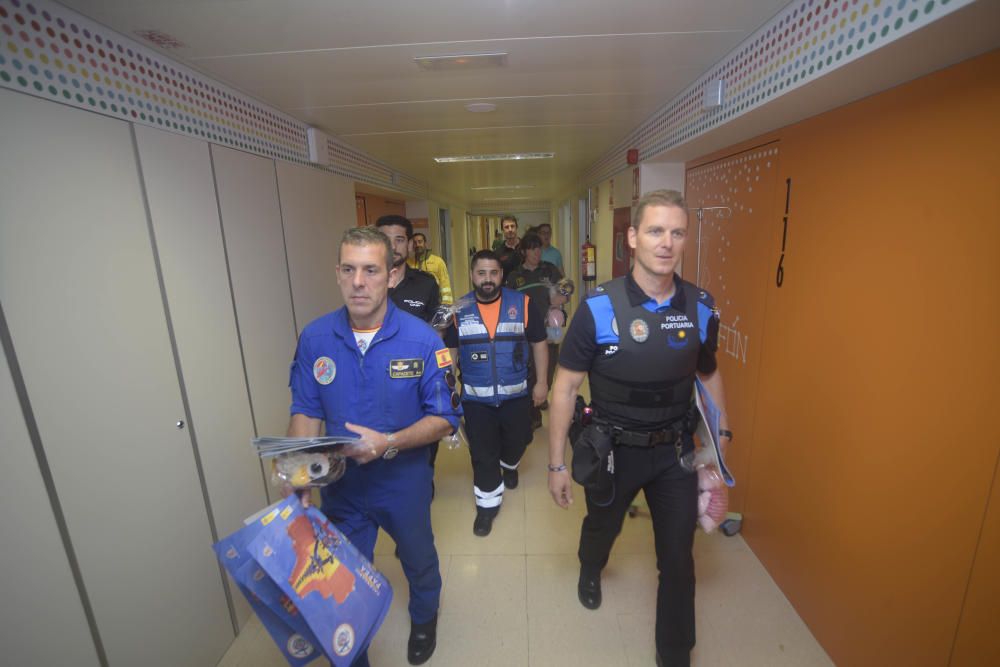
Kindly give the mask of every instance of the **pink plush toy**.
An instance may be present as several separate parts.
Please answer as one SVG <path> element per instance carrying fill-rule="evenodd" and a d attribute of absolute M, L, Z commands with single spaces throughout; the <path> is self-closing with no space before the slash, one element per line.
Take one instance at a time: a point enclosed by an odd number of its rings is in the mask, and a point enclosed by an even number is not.
<path fill-rule="evenodd" d="M 726 519 L 728 508 L 728 490 L 718 470 L 713 466 L 703 466 L 698 467 L 697 471 L 699 484 L 698 510 L 699 514 L 698 520 L 705 533 L 711 533 Z"/>

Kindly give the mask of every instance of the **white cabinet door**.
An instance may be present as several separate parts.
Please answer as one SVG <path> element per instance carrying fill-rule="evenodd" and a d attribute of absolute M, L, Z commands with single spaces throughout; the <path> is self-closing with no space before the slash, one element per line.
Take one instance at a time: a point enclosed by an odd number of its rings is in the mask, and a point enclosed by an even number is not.
<path fill-rule="evenodd" d="M 39 667 L 69 663 L 83 667 L 97 667 L 99 662 L 78 590 L 73 578 L 67 554 L 59 534 L 52 504 L 48 496 L 4 352 L 0 349 L 0 440 L 6 477 L 0 487 L 0 545 L 0 601 L 0 645 L 3 649 L 3 664 Z"/>
<path fill-rule="evenodd" d="M 143 177 L 183 379 L 191 415 L 191 424 L 200 456 L 217 537 L 223 537 L 242 527 L 242 520 L 268 504 L 261 464 L 251 443 L 254 431 L 228 275 L 208 143 L 144 126 L 134 127 Z M 235 586 L 230 586 L 229 591 L 241 625 L 249 618 L 250 608 Z"/>
<path fill-rule="evenodd" d="M 176 425 L 185 418 L 151 245 L 130 127 L 127 123 L 0 89 L 0 297 L 36 420 L 99 632 L 111 665 L 214 665 L 234 638 L 219 569 L 211 549 L 211 534 L 188 430 Z"/>
<path fill-rule="evenodd" d="M 274 163 L 270 160 L 227 148 L 211 146 L 221 216 L 254 416 L 258 434 L 262 436 L 285 435 L 289 419 L 290 393 L 288 389 L 289 367 L 295 351 L 296 337 Z"/>
<path fill-rule="evenodd" d="M 354 185 L 348 179 L 313 168 L 277 161 L 276 168 L 291 287 L 297 326 L 300 331 L 311 321 L 343 305 L 342 295 L 336 281 L 336 268 L 339 245 L 345 231 L 356 225 Z"/>

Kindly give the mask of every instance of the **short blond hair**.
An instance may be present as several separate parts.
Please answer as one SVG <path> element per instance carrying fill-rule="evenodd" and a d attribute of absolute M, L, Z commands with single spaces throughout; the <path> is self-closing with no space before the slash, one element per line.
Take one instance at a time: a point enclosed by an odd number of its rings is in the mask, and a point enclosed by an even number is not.
<path fill-rule="evenodd" d="M 643 215 L 646 208 L 650 206 L 671 206 L 686 210 L 687 206 L 683 196 L 679 191 L 664 189 L 650 191 L 646 193 L 638 200 L 631 224 L 633 228 L 638 229 Z"/>

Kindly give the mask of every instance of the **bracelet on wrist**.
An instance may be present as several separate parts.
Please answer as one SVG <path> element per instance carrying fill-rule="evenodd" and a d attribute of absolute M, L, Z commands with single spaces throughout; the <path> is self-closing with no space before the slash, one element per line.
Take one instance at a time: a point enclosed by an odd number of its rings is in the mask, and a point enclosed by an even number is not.
<path fill-rule="evenodd" d="M 548 464 L 548 470 L 551 472 L 559 472 L 567 470 L 567 466 L 564 464 L 556 465 Z"/>

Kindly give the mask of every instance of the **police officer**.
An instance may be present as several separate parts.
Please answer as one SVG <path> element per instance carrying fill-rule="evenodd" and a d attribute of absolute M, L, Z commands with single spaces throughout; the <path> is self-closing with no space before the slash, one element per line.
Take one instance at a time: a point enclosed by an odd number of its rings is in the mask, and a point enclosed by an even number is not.
<path fill-rule="evenodd" d="M 565 464 L 564 451 L 578 389 L 588 374 L 594 412 L 595 436 L 610 439 L 609 469 L 614 469 L 610 488 L 599 493 L 585 486 L 588 512 L 583 522 L 579 550 L 581 568 L 577 594 L 584 607 L 594 610 L 601 605 L 601 574 L 629 506 L 640 489 L 644 491 L 652 517 L 659 576 L 655 633 L 658 665 L 687 666 L 695 643 L 693 538 L 697 514 L 697 476 L 680 460 L 693 449 L 689 413 L 694 377 L 700 377 L 722 411 L 723 444 L 732 437 L 727 430 L 722 380 L 715 361 L 718 321 L 712 296 L 678 277 L 675 270 L 684 250 L 688 224 L 686 206 L 679 192 L 658 189 L 640 198 L 627 237 L 636 257 L 630 274 L 604 284 L 579 308 L 564 339 L 551 401 L 549 489 L 556 503 L 565 509 L 572 501 L 570 477 Z"/>
<path fill-rule="evenodd" d="M 427 322 L 431 320 L 441 303 L 440 290 L 434 276 L 408 265 L 410 246 L 413 236 L 413 227 L 410 219 L 397 215 L 388 215 L 379 217 L 375 226 L 389 238 L 393 251 L 393 264 L 389 279 L 389 296 L 395 305 Z"/>
<path fill-rule="evenodd" d="M 324 426 L 328 435 L 357 435 L 361 439 L 345 451 L 350 458 L 344 478 L 322 489 L 322 510 L 364 556 L 372 560 L 378 529 L 383 528 L 396 542 L 401 563 L 410 586 L 411 630 L 408 645 L 408 661 L 415 665 L 428 661 L 436 646 L 436 624 L 441 586 L 438 556 L 433 541 L 430 513 L 432 468 L 428 465 L 428 445 L 455 431 L 460 417 L 459 400 L 449 387 L 454 385 L 450 355 L 437 333 L 425 323 L 395 307 L 387 298 L 387 284 L 393 256 L 388 238 L 373 227 L 348 229 L 340 246 L 337 275 L 345 306 L 310 323 L 301 333 L 291 372 L 292 414 L 288 434 L 293 437 L 320 436 Z M 354 664 L 368 665 L 366 656 Z"/>
<path fill-rule="evenodd" d="M 545 400 L 549 385 L 540 377 L 529 397 L 528 379 L 529 349 L 536 367 L 545 368 L 547 361 L 546 333 L 542 316 L 526 294 L 501 287 L 503 276 L 499 258 L 490 250 L 481 250 L 472 256 L 470 275 L 474 290 L 466 298 L 467 304 L 455 314 L 455 323 L 445 332 L 445 343 L 451 348 L 457 348 L 462 384 L 462 399 L 474 476 L 474 491 L 477 513 L 473 528 L 474 535 L 485 536 L 490 533 L 493 521 L 499 511 L 505 487 L 512 489 L 518 485 L 517 468 L 525 449 L 533 438 L 529 408 Z"/>

